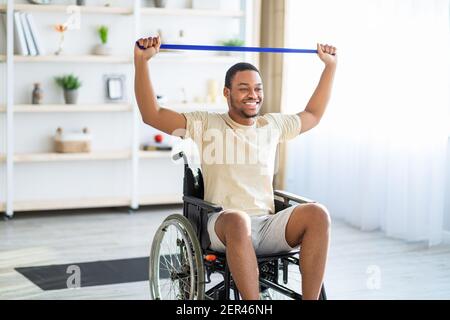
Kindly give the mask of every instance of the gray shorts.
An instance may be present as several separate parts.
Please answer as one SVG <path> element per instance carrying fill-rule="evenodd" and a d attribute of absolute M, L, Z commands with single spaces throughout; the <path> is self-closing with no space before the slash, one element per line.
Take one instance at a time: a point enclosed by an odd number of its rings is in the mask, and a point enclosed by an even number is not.
<path fill-rule="evenodd" d="M 294 205 L 275 214 L 259 216 L 251 216 L 251 233 L 253 245 L 255 249 L 256 254 L 271 254 L 284 252 L 288 252 L 295 249 L 288 244 L 285 237 L 286 227 L 290 216 L 296 206 Z M 211 215 L 208 220 L 207 227 L 211 242 L 210 249 L 220 252 L 225 252 L 225 246 L 215 232 L 215 225 L 217 218 L 224 212 L 219 212 Z"/>

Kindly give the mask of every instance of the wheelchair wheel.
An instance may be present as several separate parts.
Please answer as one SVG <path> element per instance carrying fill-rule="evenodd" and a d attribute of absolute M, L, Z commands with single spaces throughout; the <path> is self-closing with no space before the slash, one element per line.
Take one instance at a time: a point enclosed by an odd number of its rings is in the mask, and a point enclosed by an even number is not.
<path fill-rule="evenodd" d="M 204 299 L 204 269 L 202 252 L 198 239 L 192 226 L 188 219 L 182 215 L 178 214 L 173 214 L 166 218 L 158 229 L 154 237 L 150 254 L 149 269 L 150 293 L 151 299 L 160 300 L 200 300 Z"/>

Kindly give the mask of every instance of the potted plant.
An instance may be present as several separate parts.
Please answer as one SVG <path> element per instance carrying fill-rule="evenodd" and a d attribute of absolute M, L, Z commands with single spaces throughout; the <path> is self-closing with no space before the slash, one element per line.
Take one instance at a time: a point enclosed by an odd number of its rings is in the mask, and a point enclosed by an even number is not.
<path fill-rule="evenodd" d="M 109 55 L 111 51 L 110 47 L 107 45 L 108 39 L 109 28 L 105 25 L 101 25 L 97 30 L 97 32 L 100 38 L 101 42 L 101 44 L 96 45 L 94 48 L 94 54 L 101 55 Z"/>
<path fill-rule="evenodd" d="M 67 104 L 76 104 L 78 95 L 78 89 L 81 85 L 82 84 L 77 77 L 72 74 L 68 74 L 70 75 L 66 75 L 59 77 L 55 78 L 56 82 L 59 86 L 63 88 L 64 92 L 64 97 L 66 105 Z"/>
<path fill-rule="evenodd" d="M 220 42 L 224 46 L 233 47 L 237 47 L 244 46 L 245 42 L 242 40 L 238 38 L 234 38 Z M 240 52 L 236 51 L 227 51 L 222 53 L 226 54 L 224 55 L 240 54 Z"/>

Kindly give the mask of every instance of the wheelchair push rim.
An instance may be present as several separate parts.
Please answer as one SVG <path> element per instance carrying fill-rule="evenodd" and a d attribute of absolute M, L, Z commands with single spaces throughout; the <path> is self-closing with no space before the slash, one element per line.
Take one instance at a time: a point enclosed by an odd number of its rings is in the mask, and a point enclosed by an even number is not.
<path fill-rule="evenodd" d="M 204 299 L 204 271 L 202 251 L 199 242 L 192 226 L 188 219 L 179 214 L 175 214 L 166 218 L 156 232 L 153 241 L 150 255 L 149 268 L 150 292 L 151 299 L 162 300 L 200 300 Z"/>

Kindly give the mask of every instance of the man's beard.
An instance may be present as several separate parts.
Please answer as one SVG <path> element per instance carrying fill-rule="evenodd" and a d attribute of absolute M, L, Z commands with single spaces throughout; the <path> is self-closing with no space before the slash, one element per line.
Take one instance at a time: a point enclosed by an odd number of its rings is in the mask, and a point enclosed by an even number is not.
<path fill-rule="evenodd" d="M 234 102 L 234 100 L 232 96 L 230 96 L 230 100 L 231 108 L 238 112 L 240 116 L 244 117 L 245 118 L 254 118 L 258 116 L 260 112 L 260 103 L 258 108 L 256 113 L 254 114 L 247 114 L 245 109 L 239 109 Z"/>

